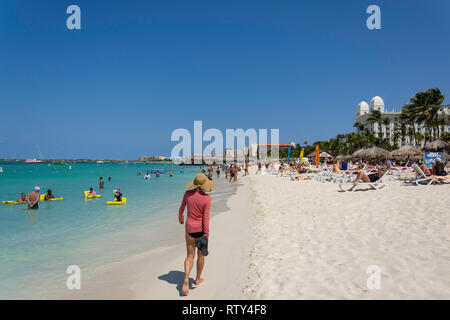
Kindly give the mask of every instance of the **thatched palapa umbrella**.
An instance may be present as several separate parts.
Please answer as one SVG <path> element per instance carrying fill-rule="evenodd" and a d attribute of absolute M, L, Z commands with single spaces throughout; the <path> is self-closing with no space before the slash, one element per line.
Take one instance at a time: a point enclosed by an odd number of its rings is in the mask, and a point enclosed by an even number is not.
<path fill-rule="evenodd" d="M 347 155 L 340 154 L 340 156 L 339 154 L 336 158 L 339 160 L 344 160 L 344 161 L 349 159 L 351 156 Z"/>
<path fill-rule="evenodd" d="M 386 160 L 391 158 L 391 154 L 389 151 L 382 148 L 376 147 L 371 147 L 371 148 L 360 150 L 361 151 L 358 155 L 359 158 L 367 160 Z"/>
<path fill-rule="evenodd" d="M 355 158 L 360 159 L 361 157 L 362 152 L 366 149 L 362 149 L 355 151 L 351 156 L 351 158 Z"/>
<path fill-rule="evenodd" d="M 449 144 L 441 140 L 435 140 L 431 142 L 428 142 L 423 149 L 426 151 L 430 151 L 441 152 L 449 148 Z"/>
<path fill-rule="evenodd" d="M 404 160 L 409 160 L 407 159 L 415 160 L 419 159 L 423 157 L 423 151 L 418 148 L 414 146 L 410 145 L 406 145 L 392 152 L 392 156 L 397 159 Z"/>

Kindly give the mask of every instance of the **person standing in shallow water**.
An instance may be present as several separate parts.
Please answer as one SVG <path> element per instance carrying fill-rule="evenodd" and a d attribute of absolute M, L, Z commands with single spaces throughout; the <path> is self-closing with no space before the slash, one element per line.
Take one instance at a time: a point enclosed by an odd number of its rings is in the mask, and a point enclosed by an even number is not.
<path fill-rule="evenodd" d="M 187 208 L 187 215 L 185 227 L 185 235 L 187 254 L 184 264 L 185 275 L 182 287 L 182 294 L 186 296 L 189 292 L 189 276 L 193 267 L 196 249 L 197 249 L 197 269 L 195 281 L 196 286 L 200 285 L 204 280 L 200 277 L 204 266 L 204 256 L 196 246 L 195 240 L 204 236 L 209 240 L 209 221 L 211 202 L 211 197 L 204 191 L 214 189 L 216 182 L 209 180 L 205 174 L 200 173 L 195 176 L 195 180 L 185 185 L 185 187 L 191 190 L 186 191 L 180 206 L 178 216 L 180 225 L 184 223 L 184 209 Z"/>
<path fill-rule="evenodd" d="M 99 188 L 102 189 L 104 188 L 104 181 L 102 177 L 100 177 L 99 180 Z"/>
<path fill-rule="evenodd" d="M 39 207 L 38 202 L 39 204 L 40 197 L 40 193 L 39 195 L 40 188 L 37 186 L 36 185 L 33 192 L 29 193 L 27 200 L 28 204 L 28 209 L 38 209 Z"/>

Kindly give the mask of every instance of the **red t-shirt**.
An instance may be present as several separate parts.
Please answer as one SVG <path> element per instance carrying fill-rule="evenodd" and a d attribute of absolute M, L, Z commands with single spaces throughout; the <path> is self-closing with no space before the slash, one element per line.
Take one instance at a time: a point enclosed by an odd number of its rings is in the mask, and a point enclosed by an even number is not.
<path fill-rule="evenodd" d="M 179 209 L 179 220 L 184 221 L 183 215 L 185 207 L 187 207 L 186 232 L 191 233 L 203 232 L 205 236 L 209 238 L 209 222 L 211 201 L 211 197 L 205 193 L 193 190 L 190 190 L 185 192 L 182 202 Z"/>

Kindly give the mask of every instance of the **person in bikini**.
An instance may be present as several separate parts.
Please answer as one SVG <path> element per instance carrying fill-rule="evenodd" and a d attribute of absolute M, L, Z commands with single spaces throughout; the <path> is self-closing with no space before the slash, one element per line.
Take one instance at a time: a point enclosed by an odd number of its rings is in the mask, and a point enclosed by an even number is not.
<path fill-rule="evenodd" d="M 340 162 L 336 159 L 334 159 L 332 168 L 332 172 L 335 173 L 339 173 L 341 171 L 340 166 Z"/>
<path fill-rule="evenodd" d="M 24 193 L 22 193 L 20 197 L 16 200 L 16 202 L 21 203 L 26 202 L 27 200 L 26 194 Z"/>
<path fill-rule="evenodd" d="M 216 169 L 217 179 L 221 178 L 220 177 L 220 166 L 217 166 Z"/>
<path fill-rule="evenodd" d="M 94 191 L 92 187 L 91 187 L 87 195 L 90 196 L 95 197 L 96 196 L 96 192 Z"/>
<path fill-rule="evenodd" d="M 184 211 L 187 207 L 187 215 L 185 227 L 185 236 L 187 252 L 187 256 L 184 262 L 185 275 L 182 287 L 182 294 L 186 296 L 189 292 L 189 276 L 193 267 L 196 250 L 197 249 L 197 269 L 195 281 L 196 286 L 200 285 L 204 280 L 200 277 L 204 266 L 204 256 L 201 251 L 196 245 L 196 239 L 204 237 L 209 240 L 209 224 L 211 201 L 211 197 L 204 190 L 211 190 L 215 187 L 216 182 L 209 180 L 205 174 L 200 173 L 195 176 L 195 180 L 185 185 L 186 189 L 192 189 L 185 192 L 179 209 L 178 218 L 180 224 L 184 224 Z"/>
<path fill-rule="evenodd" d="M 47 194 L 45 194 L 44 199 L 45 200 L 47 201 L 48 200 L 54 199 L 55 197 L 52 192 L 52 190 L 48 189 L 47 192 Z"/>

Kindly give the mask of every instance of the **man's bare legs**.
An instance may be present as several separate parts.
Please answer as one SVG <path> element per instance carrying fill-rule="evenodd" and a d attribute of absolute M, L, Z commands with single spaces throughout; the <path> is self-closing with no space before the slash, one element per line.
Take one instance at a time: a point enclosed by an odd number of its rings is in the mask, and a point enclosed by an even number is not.
<path fill-rule="evenodd" d="M 187 256 L 184 263 L 185 275 L 182 288 L 182 294 L 187 295 L 189 292 L 189 276 L 191 271 L 193 267 L 195 255 L 196 248 L 195 239 L 186 234 L 186 238 Z M 197 252 L 198 257 L 197 264 L 197 274 L 195 282 L 196 286 L 200 284 L 204 281 L 202 280 L 201 275 L 204 265 L 204 257 L 198 249 Z"/>
<path fill-rule="evenodd" d="M 431 175 L 431 173 L 425 164 L 421 164 L 420 167 L 425 174 Z"/>
<path fill-rule="evenodd" d="M 358 174 L 356 178 L 352 183 L 355 185 L 361 180 L 363 180 L 365 182 L 371 182 L 370 179 L 367 175 L 363 170 L 360 170 L 358 173 Z"/>

